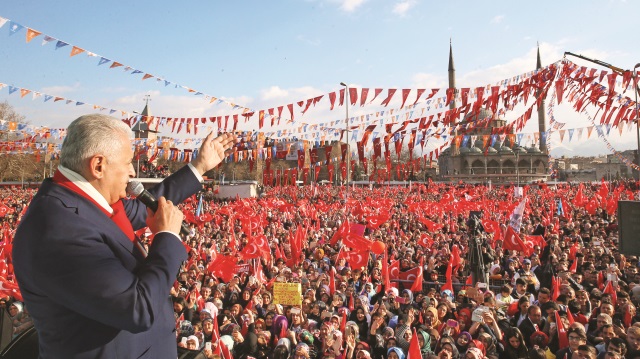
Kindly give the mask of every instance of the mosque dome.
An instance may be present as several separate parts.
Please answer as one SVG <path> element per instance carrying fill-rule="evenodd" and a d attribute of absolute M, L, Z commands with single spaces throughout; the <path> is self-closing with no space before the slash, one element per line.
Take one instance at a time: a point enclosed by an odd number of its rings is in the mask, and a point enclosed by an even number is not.
<path fill-rule="evenodd" d="M 467 147 L 461 147 L 459 150 L 459 151 L 461 154 L 465 154 L 470 152 L 470 149 Z"/>
<path fill-rule="evenodd" d="M 501 148 L 500 146 L 499 152 L 502 153 L 513 153 L 513 150 L 510 148 L 506 146 L 502 146 Z"/>
<path fill-rule="evenodd" d="M 491 147 L 488 148 L 488 153 L 490 153 L 494 154 L 498 152 L 495 148 Z"/>
<path fill-rule="evenodd" d="M 514 153 L 515 152 L 520 153 L 520 154 L 527 153 L 527 149 L 524 148 L 524 147 L 517 145 L 513 148 Z"/>
<path fill-rule="evenodd" d="M 483 120 L 489 118 L 493 118 L 494 116 L 493 112 L 489 109 L 487 108 L 482 108 L 477 112 L 479 113 L 469 112 L 464 118 L 464 122 L 471 122 L 479 120 Z"/>
<path fill-rule="evenodd" d="M 527 152 L 529 153 L 538 154 L 542 152 L 536 147 L 529 147 L 531 148 L 527 148 Z"/>
<path fill-rule="evenodd" d="M 477 147 L 473 147 L 470 149 L 470 153 L 473 154 L 481 154 L 482 152 L 483 151 L 479 148 Z"/>

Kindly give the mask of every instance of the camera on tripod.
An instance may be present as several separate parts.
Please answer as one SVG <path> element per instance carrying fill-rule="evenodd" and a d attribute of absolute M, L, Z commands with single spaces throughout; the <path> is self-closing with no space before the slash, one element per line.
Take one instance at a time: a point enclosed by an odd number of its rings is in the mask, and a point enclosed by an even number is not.
<path fill-rule="evenodd" d="M 482 254 L 482 234 L 484 231 L 481 221 L 483 215 L 483 211 L 470 211 L 469 218 L 467 222 L 467 226 L 469 230 L 469 242 L 468 261 L 470 265 L 469 268 L 473 283 L 479 282 L 486 283 L 486 270 Z"/>

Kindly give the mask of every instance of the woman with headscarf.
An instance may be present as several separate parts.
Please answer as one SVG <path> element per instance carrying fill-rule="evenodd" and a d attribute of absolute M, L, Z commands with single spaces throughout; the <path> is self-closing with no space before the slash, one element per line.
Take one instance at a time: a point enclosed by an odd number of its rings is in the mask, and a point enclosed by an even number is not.
<path fill-rule="evenodd" d="M 289 339 L 285 338 L 283 338 L 277 342 L 272 355 L 272 359 L 288 359 L 290 356 L 291 351 L 290 349 L 291 345 Z"/>
<path fill-rule="evenodd" d="M 403 352 L 400 348 L 396 347 L 392 347 L 388 349 L 387 354 L 387 359 L 405 359 L 405 356 Z"/>
<path fill-rule="evenodd" d="M 337 329 L 333 329 L 327 336 L 326 340 L 324 344 L 324 347 L 322 352 L 326 354 L 333 355 L 337 358 L 342 355 L 343 335 L 341 331 Z"/>
<path fill-rule="evenodd" d="M 282 315 L 278 315 L 274 317 L 273 322 L 271 329 L 272 342 L 276 342 L 282 338 L 286 338 L 287 334 L 288 326 L 288 322 L 286 317 Z"/>
<path fill-rule="evenodd" d="M 427 307 L 423 312 L 423 317 L 424 325 L 428 328 L 434 328 L 438 330 L 440 329 L 441 323 L 438 318 L 438 313 L 436 308 L 432 307 Z"/>
<path fill-rule="evenodd" d="M 466 353 L 465 355 L 465 359 L 485 359 L 485 357 L 481 350 L 477 348 L 469 348 Z"/>
<path fill-rule="evenodd" d="M 496 346 L 495 338 L 489 333 L 483 332 L 478 335 L 478 340 L 482 341 L 485 351 L 485 357 L 488 359 L 499 359 L 498 349 Z"/>
<path fill-rule="evenodd" d="M 437 357 L 440 357 L 442 351 L 446 351 L 451 354 L 451 359 L 459 359 L 460 355 L 453 337 L 447 335 L 440 338 L 440 340 L 435 350 Z"/>
<path fill-rule="evenodd" d="M 471 335 L 468 332 L 464 331 L 457 336 L 456 342 L 456 346 L 458 350 L 460 353 L 464 353 L 468 350 L 469 346 L 469 342 L 470 343 L 472 339 Z"/>
<path fill-rule="evenodd" d="M 403 289 L 401 293 L 401 299 L 402 297 L 404 301 L 405 302 L 400 304 L 400 308 L 401 312 L 406 312 L 407 308 L 410 308 L 414 306 L 413 299 L 413 294 L 411 290 L 409 289 Z"/>
<path fill-rule="evenodd" d="M 367 332 L 369 328 L 370 317 L 366 313 L 365 309 L 361 306 L 357 306 L 351 314 L 350 317 L 350 322 L 354 323 L 358 328 L 359 337 L 355 338 L 362 341 L 366 341 L 368 336 Z"/>
<path fill-rule="evenodd" d="M 431 338 L 428 333 L 421 329 L 417 331 L 418 339 L 418 341 L 420 348 L 422 359 L 427 359 L 430 355 L 434 354 L 433 353 L 431 349 Z"/>
<path fill-rule="evenodd" d="M 472 314 L 470 309 L 468 308 L 463 308 L 459 310 L 458 311 L 458 317 L 457 319 L 459 323 L 459 330 L 462 331 L 468 331 L 472 324 L 471 317 L 472 319 Z"/>

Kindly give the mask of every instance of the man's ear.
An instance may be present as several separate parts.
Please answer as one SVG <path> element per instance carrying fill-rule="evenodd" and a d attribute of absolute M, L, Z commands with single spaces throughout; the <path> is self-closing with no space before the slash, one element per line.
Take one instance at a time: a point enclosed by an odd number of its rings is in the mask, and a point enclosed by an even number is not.
<path fill-rule="evenodd" d="M 96 179 L 100 179 L 104 177 L 104 173 L 106 161 L 106 157 L 103 155 L 93 155 L 89 160 L 89 169 L 91 177 Z"/>

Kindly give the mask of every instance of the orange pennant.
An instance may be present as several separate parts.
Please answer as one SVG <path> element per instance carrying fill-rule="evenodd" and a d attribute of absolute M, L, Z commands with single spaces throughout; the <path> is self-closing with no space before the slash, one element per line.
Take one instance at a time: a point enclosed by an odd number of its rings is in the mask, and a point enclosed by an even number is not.
<path fill-rule="evenodd" d="M 110 68 L 114 68 L 117 67 L 122 66 L 122 64 L 115 61 L 114 61 L 110 67 Z"/>
<path fill-rule="evenodd" d="M 70 53 L 70 57 L 72 57 L 79 54 L 84 52 L 85 50 L 74 45 Z"/>
<path fill-rule="evenodd" d="M 31 90 L 25 89 L 20 89 L 21 95 L 21 97 L 24 97 L 31 92 Z"/>
<path fill-rule="evenodd" d="M 149 78 L 154 77 L 153 75 L 149 74 L 145 74 L 142 78 L 142 80 L 145 80 Z"/>
<path fill-rule="evenodd" d="M 26 38 L 26 42 L 28 43 L 33 39 L 38 36 L 41 35 L 41 32 L 28 28 L 27 27 Z"/>

